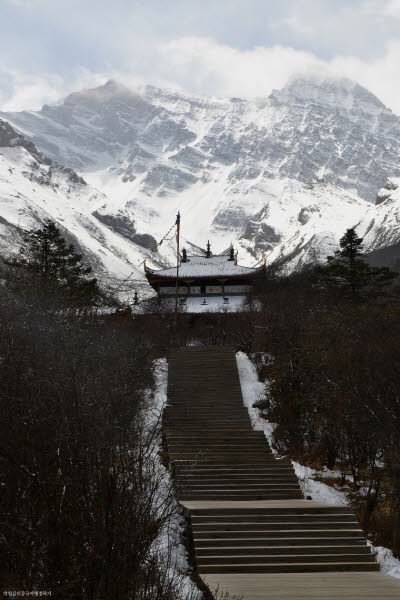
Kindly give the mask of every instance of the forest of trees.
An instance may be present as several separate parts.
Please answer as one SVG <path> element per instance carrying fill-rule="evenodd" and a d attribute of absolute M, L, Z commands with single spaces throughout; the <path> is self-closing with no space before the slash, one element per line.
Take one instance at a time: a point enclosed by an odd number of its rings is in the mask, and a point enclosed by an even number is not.
<path fill-rule="evenodd" d="M 2 407 L 0 421 L 0 477 L 1 493 L 0 578 L 2 590 L 50 590 L 53 597 L 85 599 L 185 600 L 191 594 L 184 590 L 184 579 L 173 569 L 173 531 L 181 517 L 177 512 L 173 491 L 160 466 L 160 423 L 154 412 L 152 364 L 158 353 L 156 345 L 131 323 L 100 315 L 93 307 L 108 301 L 73 247 L 67 244 L 53 223 L 47 221 L 43 228 L 29 233 L 23 251 L 15 260 L 0 264 L 0 398 Z"/>
<path fill-rule="evenodd" d="M 268 352 L 272 358 L 267 366 L 260 365 L 261 375 L 269 379 L 268 401 L 265 407 L 265 417 L 276 424 L 275 435 L 276 444 L 280 451 L 305 464 L 337 470 L 343 485 L 351 477 L 350 494 L 363 527 L 376 543 L 388 546 L 400 557 L 400 348 L 400 290 L 396 275 L 385 268 L 371 268 L 362 256 L 362 241 L 352 229 L 347 231 L 336 254 L 326 264 L 289 277 L 280 277 L 275 273 L 260 280 L 255 297 L 261 309 L 254 334 L 252 349 Z"/>

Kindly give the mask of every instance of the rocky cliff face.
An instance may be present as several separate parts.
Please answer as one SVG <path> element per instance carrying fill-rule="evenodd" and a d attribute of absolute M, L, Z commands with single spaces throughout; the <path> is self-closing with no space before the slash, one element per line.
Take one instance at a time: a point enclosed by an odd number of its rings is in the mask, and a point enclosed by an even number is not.
<path fill-rule="evenodd" d="M 159 237 L 174 221 L 176 210 L 182 211 L 182 235 L 202 247 L 210 236 L 215 251 L 223 251 L 232 241 L 241 248 L 242 259 L 251 265 L 265 253 L 269 261 L 286 259 L 292 269 L 312 260 L 322 259 L 332 251 L 344 229 L 385 210 L 374 206 L 378 192 L 390 177 L 400 177 L 400 119 L 366 89 L 348 80 L 324 80 L 306 78 L 292 81 L 285 88 L 259 100 L 199 98 L 148 86 L 140 95 L 113 81 L 95 89 L 72 94 L 57 106 L 44 106 L 41 111 L 2 114 L 4 118 L 25 133 L 41 152 L 76 170 L 90 183 L 105 193 L 107 198 L 96 209 L 96 220 L 115 230 L 121 239 L 132 241 L 132 235 Z M 141 237 L 147 248 L 153 245 L 152 239 Z M 168 262 L 168 255 L 161 253 L 161 260 Z"/>
<path fill-rule="evenodd" d="M 370 207 L 363 218 L 357 225 L 357 232 L 364 237 L 366 248 L 371 251 L 391 246 L 400 242 L 400 178 L 390 178 L 385 185 L 379 192 L 376 206 Z"/>
<path fill-rule="evenodd" d="M 62 166 L 38 150 L 32 141 L 14 130 L 9 123 L 0 120 L 0 253 L 5 256 L 13 255 L 23 243 L 23 234 L 24 230 L 40 226 L 44 219 L 50 218 L 56 221 L 65 236 L 81 250 L 93 266 L 96 274 L 102 278 L 104 283 L 114 283 L 122 278 L 130 277 L 130 281 L 142 278 L 143 268 L 138 266 L 146 257 L 155 267 L 161 263 L 156 247 L 149 250 L 150 243 L 145 234 L 136 233 L 134 221 L 125 225 L 130 235 L 120 231 L 114 222 L 106 222 L 95 215 L 107 202 L 107 198 L 100 192 L 89 185 L 69 167 Z"/>

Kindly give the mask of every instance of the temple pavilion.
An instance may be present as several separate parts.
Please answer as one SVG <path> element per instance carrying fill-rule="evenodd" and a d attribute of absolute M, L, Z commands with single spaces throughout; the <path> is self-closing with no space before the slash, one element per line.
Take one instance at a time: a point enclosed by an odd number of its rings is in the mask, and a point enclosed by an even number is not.
<path fill-rule="evenodd" d="M 146 268 L 146 276 L 148 281 L 160 298 L 175 297 L 177 291 L 180 305 L 187 307 L 188 312 L 206 312 L 220 308 L 238 310 L 240 305 L 253 286 L 257 275 L 263 269 L 240 266 L 232 246 L 228 254 L 213 255 L 208 241 L 206 255 L 198 256 L 188 256 L 186 250 L 183 249 L 179 266 L 158 270 Z M 177 274 L 178 276 L 178 291 L 177 288 Z"/>

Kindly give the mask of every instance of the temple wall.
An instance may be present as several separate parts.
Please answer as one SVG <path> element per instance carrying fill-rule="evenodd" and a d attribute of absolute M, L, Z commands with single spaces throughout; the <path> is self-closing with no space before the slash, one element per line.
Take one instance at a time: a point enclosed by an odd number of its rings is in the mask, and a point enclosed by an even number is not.
<path fill-rule="evenodd" d="M 214 285 L 210 286 L 206 286 L 206 290 L 208 294 L 217 294 L 222 295 L 222 286 L 220 285 Z"/>
<path fill-rule="evenodd" d="M 175 295 L 176 293 L 176 286 L 163 286 L 161 287 L 160 288 L 160 294 L 163 295 Z M 187 287 L 185 286 L 179 286 L 178 289 L 178 294 L 181 295 L 187 295 Z"/>
<path fill-rule="evenodd" d="M 226 294 L 232 293 L 236 293 L 245 294 L 251 291 L 252 287 L 251 285 L 226 285 L 224 288 Z"/>
<path fill-rule="evenodd" d="M 224 294 L 228 295 L 231 294 L 237 294 L 244 295 L 251 291 L 252 285 L 226 285 L 224 288 Z M 222 285 L 206 285 L 206 294 L 215 295 L 222 295 L 223 291 Z M 170 295 L 176 295 L 176 286 L 161 286 L 160 289 L 160 294 L 169 296 Z M 190 291 L 190 295 L 201 295 L 201 286 L 191 286 Z M 186 296 L 189 289 L 185 286 L 179 286 L 178 291 L 179 296 Z"/>

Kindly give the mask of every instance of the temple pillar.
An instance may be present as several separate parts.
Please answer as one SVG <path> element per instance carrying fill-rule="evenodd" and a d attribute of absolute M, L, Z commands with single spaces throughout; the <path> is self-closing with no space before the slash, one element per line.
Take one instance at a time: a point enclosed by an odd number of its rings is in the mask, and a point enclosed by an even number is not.
<path fill-rule="evenodd" d="M 191 288 L 192 280 L 189 280 L 185 281 L 187 288 L 187 296 L 190 296 L 191 294 Z"/>
<path fill-rule="evenodd" d="M 225 294 L 225 284 L 227 280 L 226 279 L 222 279 L 221 278 L 220 283 L 222 287 L 222 296 L 226 295 Z"/>

